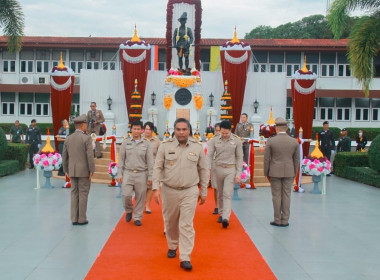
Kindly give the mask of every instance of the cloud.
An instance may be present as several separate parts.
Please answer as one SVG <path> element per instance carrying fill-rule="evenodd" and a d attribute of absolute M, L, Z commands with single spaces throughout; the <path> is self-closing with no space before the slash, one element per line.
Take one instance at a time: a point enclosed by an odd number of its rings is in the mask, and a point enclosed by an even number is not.
<path fill-rule="evenodd" d="M 134 24 L 137 25 L 140 37 L 165 37 L 166 27 L 166 12 L 167 0 L 150 0 L 132 1 L 114 0 L 110 1 L 102 0 L 67 0 L 63 1 L 53 0 L 46 1 L 38 0 L 20 0 L 26 19 L 25 35 L 30 36 L 85 36 L 128 37 L 133 35 Z M 260 25 L 276 26 L 289 22 L 293 22 L 314 14 L 325 14 L 326 6 L 325 1 L 317 0 L 268 0 L 264 1 L 258 0 L 202 0 L 203 13 L 202 24 L 202 38 L 229 38 L 233 36 L 234 27 L 237 26 L 238 36 L 242 38 L 254 28 Z"/>

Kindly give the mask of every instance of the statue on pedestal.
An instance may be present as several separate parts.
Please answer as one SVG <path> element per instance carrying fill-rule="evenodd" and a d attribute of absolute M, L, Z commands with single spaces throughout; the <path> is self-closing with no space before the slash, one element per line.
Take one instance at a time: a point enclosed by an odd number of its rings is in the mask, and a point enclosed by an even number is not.
<path fill-rule="evenodd" d="M 186 27 L 187 18 L 187 14 L 185 11 L 178 20 L 181 24 L 181 25 L 174 30 L 173 37 L 173 45 L 177 50 L 178 59 L 179 65 L 179 67 L 182 71 L 183 63 L 183 57 L 185 57 L 185 70 L 188 70 L 189 66 L 189 59 L 190 47 L 194 40 L 193 33 L 190 27 Z"/>

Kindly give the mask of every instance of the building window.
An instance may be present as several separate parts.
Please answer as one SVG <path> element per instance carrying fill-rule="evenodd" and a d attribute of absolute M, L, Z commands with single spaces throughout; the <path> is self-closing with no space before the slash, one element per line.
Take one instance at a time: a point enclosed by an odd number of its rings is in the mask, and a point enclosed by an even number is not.
<path fill-rule="evenodd" d="M 266 64 L 259 64 L 257 63 L 253 65 L 254 67 L 254 72 L 266 72 Z"/>
<path fill-rule="evenodd" d="M 99 69 L 99 62 L 97 61 L 87 61 L 86 64 L 86 69 L 92 69 L 96 70 Z"/>
<path fill-rule="evenodd" d="M 79 100 L 79 96 L 80 98 L 79 94 L 73 94 L 71 109 L 71 116 L 74 116 L 79 115 L 80 109 Z"/>
<path fill-rule="evenodd" d="M 321 75 L 323 77 L 331 77 L 335 76 L 335 65 L 333 64 L 322 64 L 321 67 L 322 68 Z"/>
<path fill-rule="evenodd" d="M 283 64 L 269 64 L 270 73 L 271 72 L 283 72 Z"/>
<path fill-rule="evenodd" d="M 286 108 L 286 119 L 293 119 L 293 112 L 292 97 L 287 97 Z"/>
<path fill-rule="evenodd" d="M 36 73 L 48 73 L 49 71 L 49 61 L 36 61 Z"/>
<path fill-rule="evenodd" d="M 320 120 L 331 120 L 329 121 L 333 120 L 333 108 L 320 108 Z"/>
<path fill-rule="evenodd" d="M 73 73 L 75 73 L 79 74 L 81 70 L 82 68 L 83 70 L 83 61 L 71 61 L 70 64 L 71 69 L 75 72 Z"/>
<path fill-rule="evenodd" d="M 57 67 L 59 63 L 59 61 L 53 61 L 52 63 L 53 67 Z"/>
<path fill-rule="evenodd" d="M 338 64 L 338 76 L 341 77 L 350 77 L 351 75 L 350 65 L 348 64 Z"/>
<path fill-rule="evenodd" d="M 49 116 L 49 104 L 47 103 L 37 103 L 36 106 L 36 114 L 34 115 L 39 116 Z"/>
<path fill-rule="evenodd" d="M 19 114 L 22 116 L 32 116 L 33 112 L 33 103 L 19 103 Z"/>
<path fill-rule="evenodd" d="M 3 60 L 3 72 L 6 73 L 15 73 L 15 69 L 16 61 L 14 60 Z"/>
<path fill-rule="evenodd" d="M 369 119 L 369 108 L 356 108 L 355 115 L 356 120 L 359 121 L 368 121 Z"/>
<path fill-rule="evenodd" d="M 290 77 L 297 71 L 300 69 L 300 65 L 298 64 L 287 64 L 286 67 L 287 76 Z"/>
<path fill-rule="evenodd" d="M 15 106 L 15 103 L 7 102 L 2 102 L 2 115 L 13 115 L 15 114 L 14 110 Z"/>
<path fill-rule="evenodd" d="M 317 76 L 318 74 L 318 64 L 307 64 L 307 66 L 308 70 L 316 74 Z"/>
<path fill-rule="evenodd" d="M 158 62 L 158 70 L 161 71 L 165 71 L 165 68 L 166 62 Z"/>
<path fill-rule="evenodd" d="M 334 114 L 335 98 L 319 98 L 319 118 L 321 121 L 330 120 L 330 121 L 334 119 Z"/>
<path fill-rule="evenodd" d="M 351 109 L 349 108 L 337 108 L 336 111 L 336 120 L 339 121 L 349 121 L 350 119 Z"/>
<path fill-rule="evenodd" d="M 102 68 L 104 70 L 115 70 L 116 68 L 116 63 L 112 61 L 105 61 L 101 64 L 103 65 Z"/>
<path fill-rule="evenodd" d="M 30 60 L 21 60 L 20 63 L 20 73 L 33 73 L 33 67 L 34 61 Z"/>
<path fill-rule="evenodd" d="M 379 117 L 380 109 L 376 108 L 373 108 L 372 111 L 372 121 L 379 121 L 380 119 Z"/>

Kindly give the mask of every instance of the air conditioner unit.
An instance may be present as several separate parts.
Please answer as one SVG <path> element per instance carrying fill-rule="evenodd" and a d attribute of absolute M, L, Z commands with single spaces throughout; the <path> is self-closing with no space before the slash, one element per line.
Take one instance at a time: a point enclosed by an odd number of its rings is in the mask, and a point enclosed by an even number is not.
<path fill-rule="evenodd" d="M 74 85 L 79 85 L 80 83 L 80 77 L 78 76 L 76 76 L 74 81 Z"/>
<path fill-rule="evenodd" d="M 36 76 L 32 77 L 34 78 L 34 84 L 50 84 L 50 77 L 48 76 Z"/>
<path fill-rule="evenodd" d="M 33 84 L 33 79 L 31 77 L 25 76 L 21 76 L 20 79 L 20 83 L 23 84 Z"/>

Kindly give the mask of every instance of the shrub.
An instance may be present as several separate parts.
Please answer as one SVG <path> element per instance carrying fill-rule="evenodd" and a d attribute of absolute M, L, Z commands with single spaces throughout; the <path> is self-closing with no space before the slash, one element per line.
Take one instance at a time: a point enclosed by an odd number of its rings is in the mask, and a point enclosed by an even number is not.
<path fill-rule="evenodd" d="M 0 162 L 4 157 L 4 155 L 7 149 L 8 143 L 4 130 L 0 128 Z"/>
<path fill-rule="evenodd" d="M 19 171 L 19 162 L 16 160 L 2 160 L 0 163 L 0 177 L 8 175 L 15 173 Z"/>
<path fill-rule="evenodd" d="M 20 171 L 25 169 L 29 150 L 29 145 L 20 144 L 14 143 L 8 143 L 8 148 L 4 156 L 4 159 L 9 160 L 18 160 L 19 164 L 19 169 Z"/>
<path fill-rule="evenodd" d="M 378 135 L 372 142 L 370 147 L 368 151 L 369 162 L 369 166 L 374 170 L 379 173 L 380 173 L 380 135 Z"/>
<path fill-rule="evenodd" d="M 354 142 L 358 134 L 358 130 L 362 130 L 368 141 L 372 141 L 376 136 L 380 134 L 380 128 L 365 128 L 359 127 L 355 128 L 351 127 L 347 127 L 348 135 L 351 139 Z M 339 137 L 341 129 L 336 127 L 330 127 L 329 129 L 333 132 L 335 141 L 339 139 Z M 315 139 L 315 134 L 319 132 L 324 128 L 322 127 L 313 127 L 312 130 L 312 139 L 316 140 Z"/>
<path fill-rule="evenodd" d="M 53 135 L 53 124 L 51 123 L 38 123 L 37 121 L 37 127 L 39 127 L 41 131 L 41 135 L 45 135 L 47 134 L 47 130 L 49 127 L 50 131 L 50 135 Z M 3 128 L 6 133 L 8 133 L 10 132 L 10 128 L 15 124 L 13 123 L 0 123 L 0 128 Z M 20 125 L 26 135 L 26 131 L 29 126 L 25 124 L 20 124 Z M 70 133 L 74 132 L 75 130 L 74 124 L 72 122 L 70 125 Z"/>
<path fill-rule="evenodd" d="M 362 183 L 380 188 L 380 173 L 377 172 L 370 168 L 366 167 L 347 167 L 347 170 L 345 178 Z"/>
<path fill-rule="evenodd" d="M 368 153 L 364 152 L 340 152 L 335 155 L 334 162 L 334 171 L 335 175 L 348 178 L 347 177 L 347 173 L 349 173 L 348 168 L 349 167 L 369 167 Z"/>

